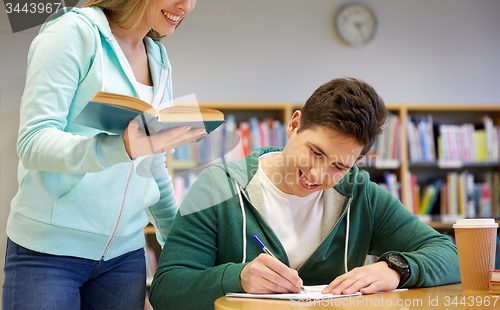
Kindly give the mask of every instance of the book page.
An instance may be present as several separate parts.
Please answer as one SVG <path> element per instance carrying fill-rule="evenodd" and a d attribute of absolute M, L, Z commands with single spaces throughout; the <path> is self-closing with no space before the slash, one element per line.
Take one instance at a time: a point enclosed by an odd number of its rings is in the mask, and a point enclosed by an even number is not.
<path fill-rule="evenodd" d="M 198 122 L 214 120 L 223 120 L 224 116 L 222 112 L 212 109 L 196 107 L 188 106 L 175 106 L 162 109 L 159 113 L 159 120 L 162 122 Z"/>
<path fill-rule="evenodd" d="M 143 101 L 138 98 L 121 94 L 113 93 L 102 91 L 97 91 L 92 100 L 93 101 L 107 104 L 125 108 L 153 115 L 153 116 L 157 114 L 157 111 L 149 104 Z"/>
<path fill-rule="evenodd" d="M 215 109 L 200 107 L 195 94 L 191 94 L 173 99 L 173 102 L 170 102 L 169 107 L 162 109 L 158 112 L 160 122 L 198 122 L 220 120 L 224 120 L 224 114 L 220 111 Z"/>

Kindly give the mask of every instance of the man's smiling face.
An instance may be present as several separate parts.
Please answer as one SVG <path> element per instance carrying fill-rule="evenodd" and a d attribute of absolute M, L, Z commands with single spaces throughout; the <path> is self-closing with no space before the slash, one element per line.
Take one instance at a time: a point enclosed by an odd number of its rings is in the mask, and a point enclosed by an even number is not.
<path fill-rule="evenodd" d="M 342 135 L 330 128 L 325 126 L 316 126 L 299 132 L 300 120 L 300 112 L 296 112 L 289 124 L 287 130 L 289 140 L 282 153 L 283 167 L 284 178 L 282 184 L 274 184 L 281 190 L 286 193 L 295 195 L 300 197 L 304 197 L 314 192 L 324 190 L 335 186 L 358 160 L 363 148 L 354 138 Z"/>

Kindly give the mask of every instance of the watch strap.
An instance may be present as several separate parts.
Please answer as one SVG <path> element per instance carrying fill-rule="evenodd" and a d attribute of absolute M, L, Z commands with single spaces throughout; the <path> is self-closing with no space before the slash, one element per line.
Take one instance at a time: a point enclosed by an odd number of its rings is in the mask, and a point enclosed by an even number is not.
<path fill-rule="evenodd" d="M 411 272 L 408 261 L 401 254 L 394 252 L 390 252 L 381 256 L 377 261 L 378 262 L 383 261 L 387 263 L 388 267 L 396 271 L 400 276 L 400 281 L 397 287 L 400 287 L 410 276 Z M 397 264 L 393 261 L 401 262 Z"/>

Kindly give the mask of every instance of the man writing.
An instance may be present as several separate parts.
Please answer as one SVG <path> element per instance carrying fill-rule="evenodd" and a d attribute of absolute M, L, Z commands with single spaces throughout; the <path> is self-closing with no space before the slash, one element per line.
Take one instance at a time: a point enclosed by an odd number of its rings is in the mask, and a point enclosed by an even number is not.
<path fill-rule="evenodd" d="M 284 149 L 268 147 L 258 149 L 241 161 L 215 166 L 202 172 L 183 201 L 161 257 L 151 290 L 150 300 L 155 309 L 210 309 L 216 299 L 230 292 L 265 293 L 299 293 L 302 285 L 329 284 L 323 293 L 348 294 L 359 292 L 366 294 L 403 287 L 417 287 L 441 285 L 460 281 L 456 248 L 446 237 L 441 235 L 412 215 L 394 196 L 371 181 L 367 172 L 358 170 L 356 162 L 366 154 L 380 133 L 387 116 L 384 103 L 371 86 L 358 80 L 347 78 L 333 80 L 317 89 L 301 110 L 295 112 L 287 127 L 288 141 Z M 274 255 L 263 254 L 261 248 L 251 240 L 253 235 L 258 236 Z M 378 263 L 363 266 L 368 253 L 380 257 Z"/>

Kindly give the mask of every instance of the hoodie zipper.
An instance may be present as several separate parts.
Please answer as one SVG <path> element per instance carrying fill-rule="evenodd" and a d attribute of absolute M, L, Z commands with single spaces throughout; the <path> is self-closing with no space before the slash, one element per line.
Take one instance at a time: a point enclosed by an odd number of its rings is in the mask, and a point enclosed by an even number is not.
<path fill-rule="evenodd" d="M 134 172 L 134 162 L 132 162 L 129 173 L 124 193 L 118 217 L 115 223 L 115 225 L 112 233 L 109 239 L 108 240 L 101 257 L 101 260 L 105 260 L 104 259 L 112 243 L 116 236 L 122 220 L 126 202 L 131 181 L 133 170 Z"/>
<path fill-rule="evenodd" d="M 135 164 L 132 161 L 129 172 L 123 197 L 120 208 L 120 210 L 111 235 L 107 242 L 101 257 L 103 261 L 108 251 L 118 232 L 123 216 L 124 211 L 132 176 L 134 169 Z M 119 63 L 133 87 L 137 94 L 137 91 L 128 71 L 123 65 L 122 61 L 118 55 L 114 46 L 111 39 L 105 39 L 111 46 L 114 52 L 118 59 Z M 104 85 L 104 60 L 101 56 L 102 70 L 103 80 L 102 84 Z M 102 52 L 102 46 L 100 46 Z"/>
<path fill-rule="evenodd" d="M 130 169 L 119 213 L 113 229 L 112 233 L 107 242 L 100 259 L 102 261 L 105 257 L 112 243 L 116 237 L 119 228 L 122 220 L 124 211 L 132 176 L 134 169 L 135 164 L 132 162 Z M 134 90 L 138 93 L 129 72 L 123 64 L 122 61 L 118 55 L 115 47 L 111 38 L 105 38 L 112 48 L 121 66 L 127 77 L 131 83 Z M 96 33 L 101 50 L 101 56 L 102 84 L 102 91 L 104 91 L 104 68 L 103 47 L 100 43 L 100 33 L 98 29 L 96 29 Z M 162 69 L 160 80 L 160 86 L 166 84 L 166 82 L 162 80 L 168 79 L 168 74 L 166 78 L 164 76 L 164 69 Z M 156 95 L 153 100 L 157 99 L 156 97 L 160 95 L 161 88 L 159 88 Z M 161 95 L 163 97 L 164 93 L 163 91 Z"/>

